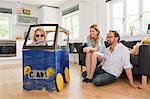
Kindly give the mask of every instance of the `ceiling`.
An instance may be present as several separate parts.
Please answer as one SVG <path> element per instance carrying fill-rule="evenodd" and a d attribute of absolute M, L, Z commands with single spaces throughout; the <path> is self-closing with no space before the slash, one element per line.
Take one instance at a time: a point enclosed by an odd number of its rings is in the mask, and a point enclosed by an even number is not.
<path fill-rule="evenodd" d="M 12 2 L 17 3 L 18 2 L 22 4 L 33 5 L 39 6 L 44 5 L 50 6 L 59 7 L 67 2 L 72 1 L 79 1 L 77 0 L 0 0 L 1 1 Z"/>

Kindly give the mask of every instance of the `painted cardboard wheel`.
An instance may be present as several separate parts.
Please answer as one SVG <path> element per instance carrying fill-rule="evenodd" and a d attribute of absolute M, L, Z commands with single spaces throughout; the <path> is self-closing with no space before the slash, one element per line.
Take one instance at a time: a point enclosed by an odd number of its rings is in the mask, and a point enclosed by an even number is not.
<path fill-rule="evenodd" d="M 64 86 L 64 82 L 62 74 L 58 73 L 56 77 L 56 83 L 58 91 L 61 91 L 62 90 Z"/>
<path fill-rule="evenodd" d="M 52 76 L 53 74 L 54 76 L 55 70 L 53 68 L 49 67 L 46 72 L 48 77 Z"/>
<path fill-rule="evenodd" d="M 25 76 L 31 72 L 31 67 L 29 66 L 25 66 L 24 69 L 24 76 Z"/>
<path fill-rule="evenodd" d="M 68 67 L 66 67 L 64 71 L 65 77 L 66 82 L 69 83 L 70 81 L 70 75 Z"/>

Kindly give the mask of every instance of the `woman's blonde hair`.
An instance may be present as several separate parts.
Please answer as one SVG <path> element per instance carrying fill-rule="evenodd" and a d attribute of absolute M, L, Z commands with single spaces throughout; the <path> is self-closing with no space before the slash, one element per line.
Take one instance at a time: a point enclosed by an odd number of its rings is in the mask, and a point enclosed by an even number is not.
<path fill-rule="evenodd" d="M 95 29 L 98 33 L 96 39 L 95 39 L 97 43 L 99 42 L 100 38 L 101 36 L 102 38 L 102 34 L 101 29 L 98 25 L 94 24 L 89 27 Z M 94 38 L 92 38 L 89 34 L 89 38 L 92 40 L 94 40 Z"/>
<path fill-rule="evenodd" d="M 44 36 L 44 39 L 46 39 L 46 32 L 41 28 L 37 28 L 35 31 L 33 38 L 34 41 L 38 41 L 36 39 L 36 35 L 37 31 L 41 32 Z"/>

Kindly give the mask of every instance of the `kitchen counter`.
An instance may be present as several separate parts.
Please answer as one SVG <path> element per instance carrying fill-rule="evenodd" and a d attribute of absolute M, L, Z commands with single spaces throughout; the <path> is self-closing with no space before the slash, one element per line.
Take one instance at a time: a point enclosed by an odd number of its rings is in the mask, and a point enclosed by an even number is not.
<path fill-rule="evenodd" d="M 0 57 L 0 61 L 7 60 L 17 60 L 22 58 L 14 57 Z"/>
<path fill-rule="evenodd" d="M 22 59 L 17 57 L 0 57 L 0 66 L 4 64 L 13 64 L 20 63 L 18 64 L 22 63 Z"/>

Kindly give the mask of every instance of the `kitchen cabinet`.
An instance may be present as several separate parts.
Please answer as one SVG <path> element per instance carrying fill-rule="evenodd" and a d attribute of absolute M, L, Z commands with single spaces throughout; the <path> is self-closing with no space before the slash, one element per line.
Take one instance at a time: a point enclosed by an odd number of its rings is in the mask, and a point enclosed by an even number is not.
<path fill-rule="evenodd" d="M 17 40 L 16 43 L 16 49 L 17 50 L 16 53 L 17 51 L 16 56 L 18 59 L 22 59 L 22 52 L 24 41 L 25 40 Z"/>
<path fill-rule="evenodd" d="M 19 25 L 31 25 L 38 24 L 38 17 L 26 15 L 22 15 L 18 14 L 17 16 L 16 14 L 16 24 Z"/>
<path fill-rule="evenodd" d="M 22 64 L 22 50 L 24 42 L 24 40 L 17 40 L 16 43 L 16 56 L 14 57 L 0 57 L 0 68 L 6 68 L 4 67 L 2 66 L 5 65 L 12 64 L 10 65 L 15 64 Z"/>

